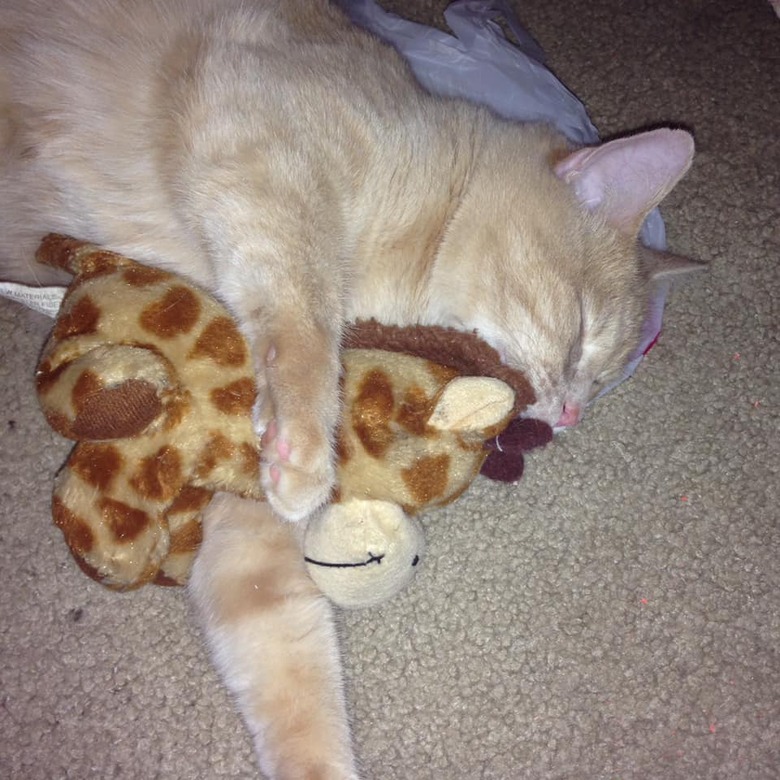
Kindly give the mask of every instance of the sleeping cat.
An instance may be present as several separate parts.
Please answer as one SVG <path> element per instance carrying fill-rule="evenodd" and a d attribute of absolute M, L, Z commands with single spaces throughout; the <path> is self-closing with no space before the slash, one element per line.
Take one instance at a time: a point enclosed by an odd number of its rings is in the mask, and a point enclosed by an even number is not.
<path fill-rule="evenodd" d="M 637 340 L 650 277 L 657 272 L 641 261 L 636 236 L 644 218 L 674 186 L 691 164 L 694 142 L 684 130 L 656 130 L 577 151 L 549 127 L 511 124 L 476 106 L 424 94 L 394 50 L 349 25 L 341 12 L 322 0 L 126 0 L 116 3 L 81 0 L 5 0 L 0 19 L 0 279 L 46 283 L 62 281 L 28 264 L 42 233 L 65 232 L 186 275 L 214 291 L 233 310 L 251 344 L 261 393 L 255 419 L 267 453 L 261 476 L 272 510 L 288 520 L 306 519 L 328 497 L 333 483 L 333 430 L 339 414 L 339 345 L 345 321 L 368 317 L 399 324 L 419 322 L 476 330 L 499 351 L 506 362 L 527 372 L 538 398 L 528 413 L 559 426 L 576 424 L 588 399 L 619 373 Z M 338 658 L 327 611 L 295 568 L 270 567 L 279 580 L 268 596 L 234 608 L 229 597 L 268 575 L 265 542 L 255 535 L 271 511 L 226 498 L 213 504 L 193 590 L 220 668 L 239 699 L 265 766 L 273 777 L 304 777 L 291 756 L 305 752 L 328 778 L 354 777 L 338 679 Z M 329 660 L 315 675 L 306 663 L 289 672 L 296 630 L 272 637 L 262 624 L 277 624 L 280 606 L 307 622 Z M 267 679 L 290 679 L 311 711 L 285 722 L 291 696 L 255 710 Z M 234 553 L 249 567 L 245 579 L 235 583 Z M 276 524 L 274 532 L 293 540 L 298 531 Z M 276 598 L 278 587 L 298 594 L 292 601 Z M 290 728 L 274 729 L 274 717 Z"/>

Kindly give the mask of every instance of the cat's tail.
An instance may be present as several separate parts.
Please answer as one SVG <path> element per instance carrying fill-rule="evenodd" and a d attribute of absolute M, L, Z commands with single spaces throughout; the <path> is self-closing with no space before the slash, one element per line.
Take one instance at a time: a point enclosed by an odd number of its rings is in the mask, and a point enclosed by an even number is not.
<path fill-rule="evenodd" d="M 331 606 L 308 577 L 295 527 L 276 518 L 268 505 L 226 493 L 218 494 L 204 513 L 204 539 L 192 571 L 189 589 L 219 674 L 235 698 L 254 741 L 261 769 L 272 780 L 294 780 L 315 777 L 325 780 L 359 780 L 353 757 L 343 690 L 341 665 Z"/>

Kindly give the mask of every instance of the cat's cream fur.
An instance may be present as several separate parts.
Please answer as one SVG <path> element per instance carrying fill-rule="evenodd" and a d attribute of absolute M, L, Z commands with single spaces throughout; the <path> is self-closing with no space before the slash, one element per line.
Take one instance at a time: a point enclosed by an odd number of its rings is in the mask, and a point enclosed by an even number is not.
<path fill-rule="evenodd" d="M 231 692 L 252 736 L 262 771 L 273 780 L 357 780 L 347 719 L 337 639 L 329 604 L 306 573 L 296 525 L 279 522 L 268 506 L 229 494 L 218 494 L 204 513 L 204 539 L 191 575 L 190 592 L 201 619 L 217 670 Z"/>
<path fill-rule="evenodd" d="M 638 336 L 649 275 L 640 263 L 636 239 L 640 223 L 687 170 L 694 152 L 690 135 L 662 129 L 576 152 L 548 128 L 513 125 L 475 106 L 425 95 L 394 51 L 348 24 L 341 13 L 319 0 L 2 0 L 0 15 L 0 279 L 57 282 L 29 262 L 42 233 L 55 230 L 104 244 L 135 258 L 183 273 L 215 291 L 232 309 L 251 342 L 264 402 L 257 409 L 257 424 L 266 439 L 263 481 L 273 508 L 288 519 L 306 518 L 328 495 L 333 482 L 332 439 L 338 412 L 338 347 L 344 322 L 360 316 L 398 323 L 424 322 L 477 330 L 531 378 L 539 399 L 530 412 L 554 424 L 572 424 L 593 391 L 619 373 Z M 277 680 L 281 641 L 268 638 L 267 625 L 312 625 L 287 631 L 290 640 L 328 634 L 325 609 L 300 578 L 291 599 L 265 600 L 257 613 L 232 605 L 232 550 L 239 550 L 240 567 L 263 568 L 263 540 L 247 541 L 256 555 L 233 543 L 227 500 L 214 506 L 194 587 L 217 657 L 275 777 L 351 777 L 335 655 L 320 669 L 310 647 L 294 682 L 315 726 L 296 719 L 301 730 L 276 728 L 265 717 L 292 718 L 290 698 L 256 689 L 265 679 Z M 308 775 L 291 767 L 299 750 L 333 762 L 334 769 Z M 236 535 L 252 532 L 241 508 Z M 314 689 L 328 678 L 327 705 Z M 330 634 L 322 646 L 336 648 Z"/>

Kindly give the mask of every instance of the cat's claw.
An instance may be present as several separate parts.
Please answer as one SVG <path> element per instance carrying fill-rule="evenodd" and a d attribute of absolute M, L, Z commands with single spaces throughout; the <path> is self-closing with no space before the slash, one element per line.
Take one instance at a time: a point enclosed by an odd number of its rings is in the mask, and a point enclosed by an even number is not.
<path fill-rule="evenodd" d="M 272 419 L 268 424 L 262 438 L 262 449 L 261 482 L 269 503 L 277 514 L 290 521 L 299 521 L 309 516 L 329 499 L 335 480 L 335 474 L 330 455 L 330 448 L 325 441 L 320 447 L 311 443 L 307 453 L 304 447 L 293 447 L 288 437 L 282 432 L 276 419 Z"/>

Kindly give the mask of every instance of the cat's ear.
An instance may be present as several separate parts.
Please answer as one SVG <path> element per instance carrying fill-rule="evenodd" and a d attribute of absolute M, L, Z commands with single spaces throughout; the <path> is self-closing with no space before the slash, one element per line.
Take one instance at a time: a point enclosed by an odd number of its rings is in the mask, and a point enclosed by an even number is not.
<path fill-rule="evenodd" d="M 708 264 L 669 252 L 656 250 L 640 245 L 639 254 L 642 268 L 647 277 L 653 280 L 668 279 L 676 281 L 690 274 L 699 272 L 707 269 Z"/>
<path fill-rule="evenodd" d="M 557 176 L 570 185 L 581 202 L 588 209 L 602 211 L 610 224 L 627 234 L 636 235 L 646 215 L 661 202 L 690 167 L 694 152 L 693 136 L 683 130 L 659 129 L 576 151 L 557 163 L 554 170 Z"/>

